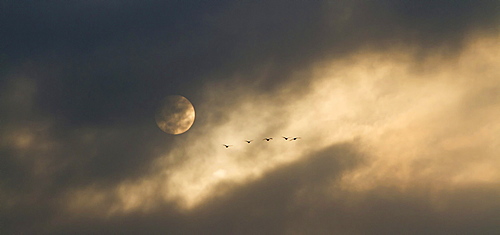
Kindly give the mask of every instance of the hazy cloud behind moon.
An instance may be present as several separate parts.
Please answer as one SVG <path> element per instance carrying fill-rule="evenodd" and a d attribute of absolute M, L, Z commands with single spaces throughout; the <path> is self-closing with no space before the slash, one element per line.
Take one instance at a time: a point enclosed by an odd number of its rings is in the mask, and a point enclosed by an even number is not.
<path fill-rule="evenodd" d="M 193 124 L 195 119 L 195 110 L 193 106 L 190 101 L 186 98 L 182 96 L 178 95 L 170 95 L 163 99 L 155 114 L 155 119 L 157 124 L 160 129 L 167 133 L 175 135 L 181 134 L 189 130 Z"/>

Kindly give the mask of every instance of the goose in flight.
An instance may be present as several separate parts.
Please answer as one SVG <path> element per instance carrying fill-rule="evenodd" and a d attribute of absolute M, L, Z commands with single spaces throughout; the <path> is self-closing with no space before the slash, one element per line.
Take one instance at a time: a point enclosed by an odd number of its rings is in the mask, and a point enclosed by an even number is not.
<path fill-rule="evenodd" d="M 288 137 L 282 136 L 282 139 L 283 137 L 285 141 L 289 139 L 290 138 L 292 137 Z"/>
<path fill-rule="evenodd" d="M 272 137 L 270 138 L 264 138 L 263 140 L 269 141 L 273 139 Z"/>
<path fill-rule="evenodd" d="M 300 137 L 294 137 L 289 140 L 292 141 L 297 140 L 302 138 Z"/>
<path fill-rule="evenodd" d="M 224 148 L 228 148 L 233 145 L 228 145 L 224 144 L 222 145 L 226 147 Z"/>
<path fill-rule="evenodd" d="M 250 143 L 254 140 L 245 140 L 245 142 Z"/>

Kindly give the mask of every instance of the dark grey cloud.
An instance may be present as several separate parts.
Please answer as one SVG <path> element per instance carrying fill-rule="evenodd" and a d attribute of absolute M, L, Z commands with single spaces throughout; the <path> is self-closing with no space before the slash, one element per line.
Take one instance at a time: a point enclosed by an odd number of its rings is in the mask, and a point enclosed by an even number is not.
<path fill-rule="evenodd" d="M 394 233 L 417 234 L 440 234 L 444 233 L 465 234 L 475 233 L 494 234 L 497 230 L 498 211 L 500 206 L 496 200 L 499 192 L 497 184 L 483 184 L 456 190 L 446 190 L 438 194 L 435 199 L 431 188 L 424 186 L 414 186 L 404 191 L 396 188 L 380 186 L 367 192 L 352 192 L 343 190 L 339 184 L 343 174 L 369 163 L 366 155 L 357 151 L 355 142 L 331 146 L 312 154 L 306 159 L 294 163 L 267 174 L 260 179 L 246 185 L 220 185 L 231 188 L 226 194 L 212 198 L 195 210 L 186 213 L 167 203 L 149 214 L 137 213 L 114 217 L 104 220 L 88 217 L 75 217 L 79 219 L 68 219 L 59 227 L 41 227 L 41 231 L 52 234 L 80 233 L 104 234 L 110 231 L 126 234 L 149 233 L 190 234 L 208 233 L 227 234 L 258 234 L 262 233 L 283 234 L 329 234 L 333 233 L 352 234 L 381 234 Z M 40 229 L 35 226 L 12 231 L 24 231 L 31 232 L 33 228 Z M 437 202 L 446 202 L 437 208 L 432 204 Z"/>
<path fill-rule="evenodd" d="M 257 75 L 264 67 L 269 67 L 261 86 L 262 90 L 277 89 L 286 81 L 292 71 L 309 68 L 312 64 L 325 58 L 338 57 L 363 47 L 389 47 L 395 43 L 419 45 L 424 51 L 444 47 L 453 51 L 460 47 L 468 33 L 475 30 L 498 31 L 497 1 L 441 1 L 421 2 L 409 1 L 384 1 L 380 2 L 354 1 L 317 1 L 313 2 L 293 1 L 254 2 L 249 1 L 200 3 L 182 3 L 170 1 L 118 2 L 112 4 L 96 3 L 51 3 L 7 1 L 4 16 L 4 56 L 15 61 L 35 60 L 35 72 L 45 71 L 45 76 L 40 79 L 44 91 L 39 101 L 42 106 L 76 124 L 93 123 L 105 123 L 110 117 L 123 116 L 137 119 L 144 118 L 139 114 L 151 112 L 155 103 L 166 93 L 185 93 L 195 98 L 205 79 L 228 79 L 233 74 Z M 57 71 L 47 70 L 47 66 Z"/>
<path fill-rule="evenodd" d="M 112 188 L 121 182 L 150 175 L 153 162 L 194 137 L 189 133 L 176 138 L 164 135 L 154 124 L 154 111 L 163 97 L 170 94 L 182 94 L 200 107 L 194 127 L 216 126 L 229 120 L 229 110 L 254 97 L 272 97 L 287 84 L 296 82 L 289 94 L 296 94 L 298 100 L 308 93 L 314 66 L 320 62 L 343 57 L 365 50 L 385 51 L 395 46 L 417 47 L 417 60 L 436 53 L 452 57 L 460 53 L 471 34 L 498 35 L 500 1 L 491 0 L 385 1 L 168 1 L 6 1 L 0 3 L 0 202 L 1 233 L 107 233 L 111 232 L 212 233 L 376 233 L 494 233 L 499 206 L 495 201 L 499 193 L 494 183 L 449 190 L 438 195 L 448 204 L 439 209 L 433 203 L 432 189 L 419 185 L 402 192 L 395 188 L 379 186 L 366 192 L 347 192 L 335 185 L 343 174 L 366 163 L 364 153 L 359 153 L 357 145 L 331 146 L 288 166 L 275 169 L 254 182 L 229 187 L 228 193 L 208 200 L 191 211 L 185 212 L 170 201 L 151 213 L 135 212 L 107 219 L 79 217 L 61 219 L 67 212 L 58 200 L 71 190 L 95 185 Z M 498 105 L 495 83 L 484 97 L 482 90 L 472 92 L 464 102 L 465 113 L 480 102 L 493 106 Z M 227 84 L 217 95 L 234 99 L 217 99 L 216 107 L 207 104 L 206 93 L 212 83 Z M 270 134 L 289 123 L 283 121 L 267 129 Z M 232 92 L 243 86 L 249 89 L 238 99 Z M 178 156 L 172 159 L 172 165 L 182 165 L 185 159 Z M 277 109 L 268 113 L 284 116 L 290 114 Z M 207 129 L 199 129 L 194 133 L 201 134 Z M 281 103 L 287 104 L 288 95 Z"/>

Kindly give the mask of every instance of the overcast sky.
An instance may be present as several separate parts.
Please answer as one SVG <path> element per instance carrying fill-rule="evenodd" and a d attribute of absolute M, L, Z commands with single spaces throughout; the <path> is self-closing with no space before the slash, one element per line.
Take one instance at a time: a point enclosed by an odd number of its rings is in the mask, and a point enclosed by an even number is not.
<path fill-rule="evenodd" d="M 2 0 L 0 6 L 0 234 L 499 234 L 500 224 L 500 2 L 496 0 L 408 0 L 252 1 L 82 0 L 68 1 Z M 155 123 L 155 111 L 167 95 L 182 95 L 191 101 L 196 111 L 196 119 L 190 130 L 180 135 L 165 134 Z M 285 141 L 281 136 L 302 137 L 295 141 Z"/>

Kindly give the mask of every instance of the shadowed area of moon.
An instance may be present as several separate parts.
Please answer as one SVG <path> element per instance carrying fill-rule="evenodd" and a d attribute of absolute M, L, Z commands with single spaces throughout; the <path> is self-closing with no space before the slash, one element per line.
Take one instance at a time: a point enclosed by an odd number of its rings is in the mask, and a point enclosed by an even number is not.
<path fill-rule="evenodd" d="M 178 95 L 170 95 L 165 98 L 160 104 L 156 112 L 155 117 L 156 122 L 159 128 L 165 132 L 174 135 L 181 134 L 189 130 L 194 122 L 195 118 L 195 110 L 193 106 L 190 101 L 186 98 L 182 96 Z"/>

